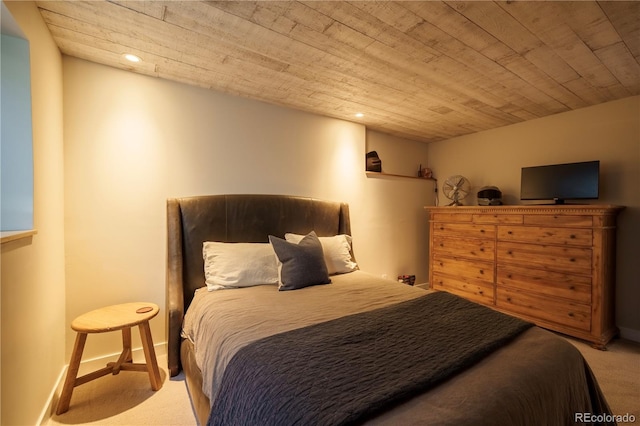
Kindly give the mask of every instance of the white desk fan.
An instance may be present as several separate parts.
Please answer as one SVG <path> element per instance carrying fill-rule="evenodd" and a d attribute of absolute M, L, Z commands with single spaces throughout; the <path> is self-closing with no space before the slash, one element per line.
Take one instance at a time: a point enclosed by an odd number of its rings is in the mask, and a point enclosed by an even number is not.
<path fill-rule="evenodd" d="M 469 180 L 465 177 L 460 175 L 455 175 L 446 179 L 443 185 L 443 192 L 446 197 L 453 201 L 447 206 L 459 206 L 463 205 L 460 201 L 465 198 L 469 193 L 470 188 L 470 184 Z"/>

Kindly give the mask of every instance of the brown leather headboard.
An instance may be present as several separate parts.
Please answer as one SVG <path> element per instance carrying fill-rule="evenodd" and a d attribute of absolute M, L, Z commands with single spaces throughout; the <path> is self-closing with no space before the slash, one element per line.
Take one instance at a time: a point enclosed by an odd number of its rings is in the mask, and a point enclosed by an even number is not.
<path fill-rule="evenodd" d="M 239 242 L 268 242 L 268 235 L 283 237 L 286 232 L 304 234 L 314 230 L 318 236 L 331 236 L 339 234 L 351 234 L 348 204 L 288 195 L 216 195 L 171 199 L 167 201 L 168 244 L 167 281 L 167 324 L 168 360 L 171 377 L 180 372 L 180 334 L 183 318 L 196 289 L 205 286 L 202 247 L 204 241 Z"/>

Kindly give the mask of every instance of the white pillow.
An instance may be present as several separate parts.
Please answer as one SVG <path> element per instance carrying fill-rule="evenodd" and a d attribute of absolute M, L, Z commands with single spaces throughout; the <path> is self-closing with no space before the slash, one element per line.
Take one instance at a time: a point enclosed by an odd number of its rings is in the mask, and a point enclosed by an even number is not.
<path fill-rule="evenodd" d="M 328 237 L 318 237 L 321 243 L 323 250 L 325 263 L 326 263 L 329 275 L 352 272 L 357 269 L 357 265 L 353 260 L 351 256 L 351 247 L 352 237 L 344 234 Z M 285 233 L 285 240 L 298 244 L 304 237 L 304 235 L 289 233 Z"/>
<path fill-rule="evenodd" d="M 206 285 L 209 291 L 221 289 L 247 287 L 268 284 L 279 284 L 277 261 L 270 243 L 238 243 L 204 242 L 203 247 L 204 268 Z"/>

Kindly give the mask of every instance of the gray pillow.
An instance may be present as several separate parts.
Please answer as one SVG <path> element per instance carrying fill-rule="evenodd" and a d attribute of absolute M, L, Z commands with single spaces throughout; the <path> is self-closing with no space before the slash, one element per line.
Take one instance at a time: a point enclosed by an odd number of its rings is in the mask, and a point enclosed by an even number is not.
<path fill-rule="evenodd" d="M 298 244 L 292 243 L 280 238 L 270 235 L 269 240 L 273 248 L 277 258 L 281 264 L 279 289 L 280 291 L 293 290 L 315 285 L 331 283 L 324 257 L 322 246 L 316 234 L 312 231 L 301 240 Z"/>

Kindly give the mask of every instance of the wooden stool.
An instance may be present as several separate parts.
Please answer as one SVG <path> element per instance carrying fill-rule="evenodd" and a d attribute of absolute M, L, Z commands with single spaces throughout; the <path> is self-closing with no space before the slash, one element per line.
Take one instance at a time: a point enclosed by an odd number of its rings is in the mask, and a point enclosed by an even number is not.
<path fill-rule="evenodd" d="M 84 314 L 76 318 L 71 324 L 71 328 L 77 332 L 75 343 L 65 381 L 56 412 L 59 415 L 68 411 L 72 394 L 74 387 L 78 386 L 108 374 L 116 375 L 122 370 L 144 371 L 148 372 L 152 390 L 160 390 L 162 384 L 149 325 L 149 320 L 157 315 L 159 311 L 158 306 L 152 303 L 137 302 L 110 306 L 95 310 Z M 106 367 L 80 377 L 77 377 L 84 347 L 88 333 L 99 333 L 108 332 L 122 330 L 122 336 L 123 350 L 117 361 L 108 363 Z M 138 325 L 145 357 L 146 364 L 132 363 L 131 336 L 131 327 Z"/>

